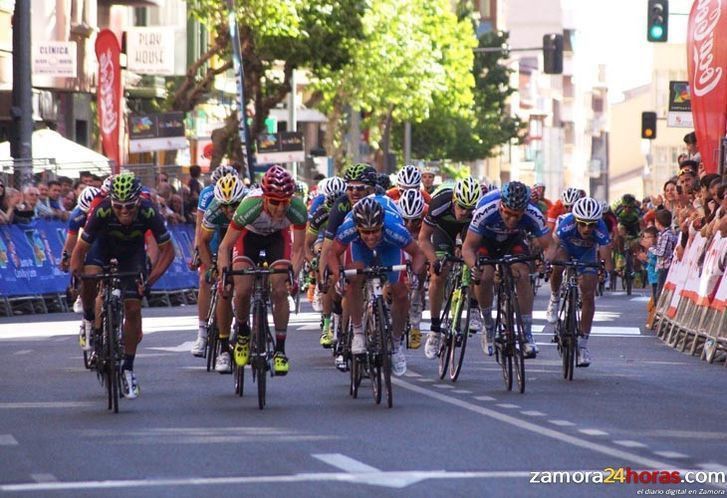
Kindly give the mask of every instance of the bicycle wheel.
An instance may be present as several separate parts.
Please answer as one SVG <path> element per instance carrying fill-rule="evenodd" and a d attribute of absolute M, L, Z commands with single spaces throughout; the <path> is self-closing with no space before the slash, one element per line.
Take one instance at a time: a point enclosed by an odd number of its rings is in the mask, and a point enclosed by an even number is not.
<path fill-rule="evenodd" d="M 253 341 L 255 345 L 256 353 L 253 366 L 256 371 L 256 377 L 258 396 L 258 404 L 260 410 L 264 409 L 266 402 L 266 374 L 268 358 L 267 357 L 267 340 L 266 333 L 267 319 L 266 308 L 260 302 L 256 302 L 254 306 L 255 312 L 255 326 L 253 330 Z"/>
<path fill-rule="evenodd" d="M 361 383 L 363 371 L 363 360 L 361 355 L 355 355 L 351 358 L 350 381 L 350 386 L 349 393 L 355 400 L 358 396 L 358 391 Z"/>
<path fill-rule="evenodd" d="M 207 332 L 208 338 L 205 352 L 206 360 L 206 366 L 207 372 L 210 372 L 214 367 L 218 353 L 219 347 L 219 332 L 216 324 L 216 320 L 214 320 L 208 325 Z"/>
<path fill-rule="evenodd" d="M 511 332 L 508 348 L 511 353 L 510 358 L 512 368 L 510 371 L 510 381 L 512 384 L 514 372 L 514 379 L 517 380 L 518 391 L 522 394 L 525 389 L 525 375 L 524 352 L 525 345 L 524 332 L 524 328 L 519 309 L 518 297 L 513 285 L 511 288 L 510 302 Z"/>
<path fill-rule="evenodd" d="M 392 360 L 393 342 L 388 314 L 383 302 L 383 298 L 377 298 L 377 319 L 379 326 L 379 331 L 381 335 L 381 348 L 380 352 L 382 363 L 381 368 L 383 376 L 384 386 L 386 391 L 387 405 L 390 409 L 393 405 L 393 396 L 391 379 L 392 371 Z"/>
<path fill-rule="evenodd" d="M 455 382 L 460 374 L 465 354 L 469 331 L 470 301 L 469 296 L 468 287 L 462 287 L 461 296 L 457 307 L 454 311 L 452 335 L 450 346 L 449 375 L 451 381 Z M 466 316 L 463 312 L 466 305 Z"/>
<path fill-rule="evenodd" d="M 120 349 L 119 341 L 121 330 L 120 303 L 116 302 L 110 304 L 107 313 L 109 319 L 106 331 L 107 364 L 106 368 L 109 396 L 109 407 L 114 413 L 118 413 L 118 409 L 120 390 L 120 369 L 119 371 Z"/>
<path fill-rule="evenodd" d="M 452 290 L 447 294 L 447 300 L 441 312 L 440 329 L 440 339 L 439 348 L 437 354 L 439 360 L 438 365 L 438 374 L 440 379 L 444 379 L 447 372 L 450 357 L 452 330 L 452 320 L 450 316 L 450 312 L 453 304 L 453 293 L 455 289 L 454 285 L 448 283 L 447 288 Z M 450 278 L 452 273 L 450 273 Z"/>
<path fill-rule="evenodd" d="M 238 366 L 233 363 L 234 367 L 234 378 L 235 394 L 241 397 L 243 396 L 244 388 L 244 366 Z"/>
<path fill-rule="evenodd" d="M 633 274 L 633 256 L 629 249 L 627 251 L 625 259 L 624 278 L 624 282 L 627 295 L 631 296 L 632 292 L 634 275 Z"/>
<path fill-rule="evenodd" d="M 498 293 L 498 333 L 499 337 L 496 341 L 496 348 L 498 351 L 498 359 L 502 370 L 503 380 L 508 391 L 512 390 L 513 369 L 512 358 L 512 351 L 510 350 L 512 330 L 511 319 L 509 312 L 509 307 L 505 296 L 504 287 L 502 283 L 497 285 Z"/>

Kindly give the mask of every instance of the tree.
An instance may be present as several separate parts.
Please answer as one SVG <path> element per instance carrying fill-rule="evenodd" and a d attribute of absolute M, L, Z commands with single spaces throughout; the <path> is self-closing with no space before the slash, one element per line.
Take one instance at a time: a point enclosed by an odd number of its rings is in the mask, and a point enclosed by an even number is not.
<path fill-rule="evenodd" d="M 525 124 L 517 117 L 510 116 L 506 107 L 508 98 L 516 89 L 510 86 L 510 76 L 511 70 L 501 63 L 509 54 L 504 50 L 484 53 L 480 52 L 475 54 L 471 72 L 475 82 L 471 107 L 464 112 L 454 112 L 448 103 L 436 99 L 429 118 L 412 126 L 412 156 L 422 159 L 448 159 L 454 161 L 470 161 L 493 156 L 498 146 L 520 137 Z M 478 42 L 479 48 L 494 48 L 506 46 L 508 34 L 503 32 L 490 32 L 480 36 Z M 401 155 L 403 150 L 403 123 L 397 123 L 395 134 L 395 148 Z M 471 11 L 460 11 L 460 21 L 471 22 Z"/>
<path fill-rule="evenodd" d="M 464 112 L 471 107 L 473 79 L 470 71 L 475 41 L 470 23 L 459 22 L 451 10 L 449 0 L 372 0 L 363 20 L 365 37 L 355 41 L 350 62 L 338 70 L 327 71 L 314 85 L 321 95 L 320 107 L 328 116 L 327 152 L 340 162 L 343 157 L 343 136 L 346 130 L 346 118 L 351 109 L 365 111 L 366 117 L 362 125 L 370 130 L 370 143 L 382 152 L 387 150 L 392 123 L 406 120 L 419 121 L 426 119 L 436 99 L 451 108 L 454 113 Z"/>
<path fill-rule="evenodd" d="M 314 73 L 336 70 L 349 62 L 352 41 L 362 34 L 361 18 L 363 14 L 366 0 L 242 0 L 238 0 L 236 7 L 245 77 L 244 86 L 246 99 L 254 106 L 250 126 L 250 135 L 255 137 L 264 130 L 264 121 L 270 110 L 283 100 L 291 90 L 290 80 L 294 69 L 304 67 Z M 228 9 L 225 0 L 195 0 L 188 3 L 189 13 L 215 34 L 213 44 L 189 69 L 182 82 L 174 89 L 170 104 L 174 110 L 189 111 L 206 99 L 216 76 L 232 68 L 230 40 L 227 24 Z M 226 120 L 225 126 L 213 134 L 215 148 L 213 166 L 228 151 L 230 142 L 236 140 L 239 121 L 235 112 Z M 239 139 L 231 152 L 239 156 Z"/>

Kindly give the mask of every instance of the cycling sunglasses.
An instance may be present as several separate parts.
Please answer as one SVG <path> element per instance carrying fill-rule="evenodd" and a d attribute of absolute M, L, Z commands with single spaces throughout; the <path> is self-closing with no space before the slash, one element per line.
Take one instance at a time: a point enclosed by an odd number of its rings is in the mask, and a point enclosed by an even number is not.
<path fill-rule="evenodd" d="M 268 203 L 273 206 L 285 205 L 290 204 L 291 200 L 292 199 L 281 199 L 267 198 Z"/>
<path fill-rule="evenodd" d="M 346 187 L 347 191 L 354 192 L 364 192 L 369 187 L 365 185 L 350 185 Z"/>
<path fill-rule="evenodd" d="M 117 202 L 112 202 L 112 208 L 122 211 L 124 210 L 128 210 L 129 211 L 134 209 L 138 205 L 137 201 L 134 201 L 125 203 Z"/>
<path fill-rule="evenodd" d="M 378 227 L 380 228 L 369 229 L 357 228 L 359 234 L 364 235 L 370 235 L 381 232 L 382 228 L 383 227 Z"/>
<path fill-rule="evenodd" d="M 598 222 L 594 221 L 588 221 L 576 220 L 578 224 L 578 225 L 591 228 L 596 226 Z"/>
<path fill-rule="evenodd" d="M 503 205 L 501 205 L 500 208 L 503 214 L 504 214 L 510 217 L 518 217 L 523 215 L 524 211 L 518 211 L 510 209 Z"/>

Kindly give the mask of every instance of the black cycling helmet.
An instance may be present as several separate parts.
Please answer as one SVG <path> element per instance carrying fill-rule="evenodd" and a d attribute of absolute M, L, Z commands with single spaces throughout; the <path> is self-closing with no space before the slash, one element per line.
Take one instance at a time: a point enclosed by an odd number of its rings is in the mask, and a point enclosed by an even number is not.
<path fill-rule="evenodd" d="M 501 200 L 504 206 L 514 211 L 523 211 L 527 207 L 530 200 L 530 192 L 528 187 L 524 184 L 518 181 L 512 181 L 503 185 L 501 192 Z"/>
<path fill-rule="evenodd" d="M 383 224 L 384 220 L 384 209 L 374 198 L 366 197 L 357 202 L 353 207 L 352 214 L 355 224 L 357 227 L 369 230 L 380 228 Z"/>

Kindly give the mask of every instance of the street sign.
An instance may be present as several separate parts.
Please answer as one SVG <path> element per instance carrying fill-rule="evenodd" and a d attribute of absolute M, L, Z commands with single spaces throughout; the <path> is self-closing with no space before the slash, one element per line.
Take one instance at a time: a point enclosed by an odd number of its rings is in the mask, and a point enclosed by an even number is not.
<path fill-rule="evenodd" d="M 669 81 L 669 99 L 667 119 L 667 126 L 681 128 L 693 128 L 693 122 L 691 108 L 691 98 L 689 88 L 689 83 L 686 81 Z"/>
<path fill-rule="evenodd" d="M 77 47 L 76 42 L 62 42 L 50 41 L 48 42 L 43 42 L 33 46 L 33 57 L 32 62 L 33 74 L 54 77 L 62 77 L 73 78 L 77 77 Z"/>
<path fill-rule="evenodd" d="M 266 133 L 258 135 L 258 145 L 256 157 L 256 162 L 260 165 L 267 164 L 282 163 L 303 162 L 305 158 L 304 142 L 302 133 L 298 132 L 284 132 L 273 134 Z"/>
<path fill-rule="evenodd" d="M 126 42 L 127 64 L 128 70 L 141 74 L 156 75 L 174 75 L 175 63 L 175 37 L 173 28 L 158 26 L 156 27 L 140 27 L 128 28 L 126 32 Z"/>
<path fill-rule="evenodd" d="M 146 115 L 129 115 L 129 152 L 135 153 L 168 150 L 185 149 L 188 145 L 185 134 L 184 119 L 184 112 L 171 112 L 167 113 Z"/>

